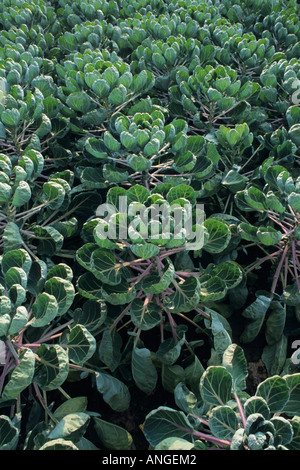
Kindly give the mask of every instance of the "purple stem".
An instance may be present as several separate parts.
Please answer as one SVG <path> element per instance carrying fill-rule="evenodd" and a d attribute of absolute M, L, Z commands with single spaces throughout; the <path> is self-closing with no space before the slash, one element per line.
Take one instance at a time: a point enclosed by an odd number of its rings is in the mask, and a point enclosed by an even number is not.
<path fill-rule="evenodd" d="M 239 398 L 235 391 L 234 396 L 234 397 L 237 403 L 239 411 L 242 421 L 243 426 L 245 429 L 246 423 L 246 419 L 243 407 Z"/>
<path fill-rule="evenodd" d="M 289 248 L 289 245 L 286 245 L 285 249 L 284 249 L 282 257 L 279 263 L 274 276 L 271 291 L 271 293 L 274 294 L 276 289 L 277 284 L 282 266 L 286 255 Z"/>
<path fill-rule="evenodd" d="M 295 241 L 293 238 L 292 243 L 292 251 L 293 267 L 296 280 L 297 285 L 298 287 L 299 292 L 300 290 L 300 283 L 298 278 L 299 276 L 297 270 L 298 261 L 296 253 Z"/>

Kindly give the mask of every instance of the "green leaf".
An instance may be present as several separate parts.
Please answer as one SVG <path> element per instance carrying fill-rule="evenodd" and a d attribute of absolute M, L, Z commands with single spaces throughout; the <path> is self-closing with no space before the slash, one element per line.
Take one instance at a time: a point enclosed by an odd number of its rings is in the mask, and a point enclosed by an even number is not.
<path fill-rule="evenodd" d="M 118 379 L 112 376 L 105 373 L 96 373 L 95 376 L 97 390 L 103 395 L 103 400 L 115 411 L 120 412 L 124 411 L 128 409 L 130 404 L 130 394 L 127 386 Z"/>
<path fill-rule="evenodd" d="M 244 404 L 244 409 L 246 418 L 247 418 L 251 415 L 256 413 L 261 414 L 264 418 L 268 420 L 268 418 L 269 420 L 271 415 L 270 410 L 266 402 L 263 398 L 254 396 L 247 399 Z"/>
<path fill-rule="evenodd" d="M 14 369 L 8 382 L 4 388 L 2 395 L 2 400 L 7 400 L 16 399 L 20 393 L 28 387 L 32 382 L 34 375 L 35 361 L 35 355 L 32 350 L 28 348 L 21 352 L 19 359 L 19 363 Z"/>
<path fill-rule="evenodd" d="M 19 430 L 13 423 L 9 417 L 1 414 L 0 419 L 0 450 L 16 450 L 19 438 Z"/>
<path fill-rule="evenodd" d="M 227 371 L 225 367 L 221 366 L 209 366 L 202 376 L 200 382 L 200 392 L 203 400 L 207 403 L 211 405 L 217 406 L 221 405 L 224 406 L 230 400 L 233 380 L 231 374 Z"/>
<path fill-rule="evenodd" d="M 103 299 L 113 305 L 122 305 L 131 302 L 136 296 L 136 290 L 134 286 L 130 286 L 126 281 L 121 281 L 121 283 L 115 286 L 103 285 L 101 291 Z"/>
<path fill-rule="evenodd" d="M 75 289 L 73 285 L 69 280 L 58 277 L 55 276 L 47 280 L 45 284 L 45 292 L 55 297 L 58 307 L 58 315 L 60 316 L 67 312 L 71 306 L 73 302 L 75 294 Z"/>
<path fill-rule="evenodd" d="M 20 234 L 19 227 L 13 222 L 8 222 L 3 232 L 4 253 L 9 252 L 12 250 L 20 248 L 22 246 L 23 242 L 22 238 Z"/>
<path fill-rule="evenodd" d="M 136 171 L 141 172 L 146 170 L 150 168 L 152 163 L 146 158 L 141 155 L 137 155 L 131 154 L 132 155 L 128 155 L 126 161 L 133 170 Z"/>
<path fill-rule="evenodd" d="M 287 200 L 288 200 L 288 203 L 292 208 L 295 212 L 299 212 L 300 210 L 300 194 L 293 192 L 291 193 L 290 193 Z"/>
<path fill-rule="evenodd" d="M 196 197 L 194 189 L 190 186 L 184 184 L 180 184 L 180 185 L 174 187 L 170 189 L 167 195 L 167 200 L 172 206 L 172 202 L 177 200 L 178 199 L 183 198 L 190 202 L 193 205 L 196 201 Z"/>
<path fill-rule="evenodd" d="M 205 322 L 206 326 L 212 331 L 215 351 L 220 357 L 220 361 L 221 360 L 226 349 L 230 346 L 231 342 L 231 330 L 229 325 L 224 317 L 211 309 L 205 308 L 205 312 L 207 312 L 210 316 L 210 320 L 206 319 Z"/>
<path fill-rule="evenodd" d="M 79 277 L 76 285 L 78 292 L 84 297 L 90 299 L 98 300 L 98 299 L 102 300 L 102 284 L 92 273 L 88 272 L 86 273 L 85 273 Z"/>
<path fill-rule="evenodd" d="M 256 300 L 245 309 L 242 313 L 243 316 L 250 319 L 250 323 L 246 325 L 240 339 L 244 343 L 248 343 L 254 340 L 261 329 L 263 323 L 265 318 L 266 313 L 269 308 L 271 301 L 271 299 L 263 295 L 259 295 Z"/>
<path fill-rule="evenodd" d="M 8 202 L 10 200 L 12 193 L 12 189 L 10 185 L 6 183 L 0 182 L 0 204 Z"/>
<path fill-rule="evenodd" d="M 3 255 L 1 261 L 1 265 L 2 271 L 5 275 L 10 268 L 15 267 L 21 268 L 26 274 L 28 274 L 30 270 L 32 265 L 32 261 L 29 254 L 28 254 L 26 250 L 22 249 L 16 249 L 8 252 Z"/>
<path fill-rule="evenodd" d="M 63 439 L 54 439 L 51 441 L 49 441 L 42 445 L 39 449 L 40 450 L 44 450 L 49 451 L 53 450 L 62 451 L 79 450 L 73 442 Z"/>
<path fill-rule="evenodd" d="M 285 446 L 289 444 L 293 439 L 294 432 L 292 426 L 288 420 L 280 416 L 275 416 L 270 420 L 273 425 L 275 429 L 274 435 L 276 439 L 276 436 L 279 440 L 280 444 Z"/>
<path fill-rule="evenodd" d="M 107 82 L 111 90 L 117 84 L 119 77 L 119 73 L 116 67 L 112 66 L 107 68 L 106 68 L 102 75 L 102 78 Z"/>
<path fill-rule="evenodd" d="M 20 181 L 18 184 L 17 188 L 15 190 L 14 195 L 12 201 L 12 205 L 17 206 L 15 207 L 20 207 L 27 203 L 31 198 L 31 190 L 29 184 L 25 181 Z"/>
<path fill-rule="evenodd" d="M 158 376 L 156 369 L 152 361 L 151 354 L 150 350 L 146 348 L 141 348 L 133 347 L 131 367 L 133 378 L 137 387 L 145 393 L 148 394 L 154 391 L 156 387 Z"/>
<path fill-rule="evenodd" d="M 43 390 L 48 391 L 55 390 L 63 384 L 67 378 L 69 373 L 69 364 L 68 353 L 60 345 L 50 345 L 42 344 L 37 351 L 38 360 L 36 362 L 36 368 L 33 381 Z"/>
<path fill-rule="evenodd" d="M 258 242 L 257 231 L 257 227 L 245 222 L 241 222 L 238 227 L 238 231 L 242 238 L 243 239 L 249 241 Z"/>
<path fill-rule="evenodd" d="M 231 170 L 223 177 L 222 182 L 222 184 L 230 190 L 231 192 L 235 193 L 238 191 L 243 190 L 246 184 L 247 178 L 235 171 L 236 170 Z"/>
<path fill-rule="evenodd" d="M 27 275 L 23 269 L 16 267 L 11 267 L 5 274 L 5 283 L 8 290 L 13 286 L 15 285 L 19 285 L 23 287 L 25 290 L 27 283 Z"/>
<path fill-rule="evenodd" d="M 91 105 L 90 97 L 84 92 L 75 92 L 73 93 L 72 93 L 67 97 L 66 104 L 75 111 L 83 114 L 87 113 L 90 109 Z"/>
<path fill-rule="evenodd" d="M 283 377 L 286 382 L 289 389 L 289 393 L 290 393 L 288 402 L 284 405 L 283 412 L 287 414 L 289 416 L 295 416 L 295 415 L 299 416 L 300 412 L 299 413 L 300 393 L 300 373 L 293 373 L 295 374 L 285 375 Z"/>
<path fill-rule="evenodd" d="M 23 306 L 18 306 L 16 309 L 15 313 L 11 321 L 8 332 L 9 335 L 14 335 L 23 328 L 27 324 L 28 320 L 28 313 L 27 309 Z"/>
<path fill-rule="evenodd" d="M 104 249 L 98 248 L 91 253 L 91 269 L 95 277 L 103 282 L 112 286 L 120 284 L 122 277 L 122 265 L 116 262 L 116 259 L 113 252 Z"/>
<path fill-rule="evenodd" d="M 288 446 L 288 449 L 291 450 L 300 450 L 300 418 L 296 416 L 292 418 L 290 422 L 293 428 L 294 435 L 293 440 Z"/>
<path fill-rule="evenodd" d="M 94 421 L 95 429 L 97 435 L 99 439 L 102 444 L 106 449 L 119 451 L 134 450 L 134 446 L 133 439 L 130 433 L 126 430 L 114 424 L 101 419 L 97 417 L 93 417 Z"/>
<path fill-rule="evenodd" d="M 113 105 L 115 106 L 119 106 L 125 102 L 127 97 L 127 91 L 126 87 L 122 84 L 119 85 L 119 86 L 113 89 L 110 93 L 108 97 L 108 101 Z"/>
<path fill-rule="evenodd" d="M 45 202 L 49 202 L 49 208 L 52 209 L 56 210 L 57 209 L 61 206 L 64 201 L 66 193 L 64 188 L 61 184 L 51 181 L 43 184 L 43 193 L 44 193 L 46 197 Z"/>
<path fill-rule="evenodd" d="M 272 301 L 270 305 L 270 312 L 266 321 L 266 328 L 265 333 L 267 344 L 270 345 L 274 344 L 280 340 L 284 332 L 285 325 L 286 321 L 286 306 L 281 304 L 279 301 Z"/>
<path fill-rule="evenodd" d="M 280 241 L 282 237 L 282 233 L 271 226 L 265 227 L 260 226 L 257 231 L 257 236 L 258 238 L 264 245 L 269 246 L 275 245 L 280 242 Z"/>
<path fill-rule="evenodd" d="M 255 395 L 264 399 L 269 407 L 271 413 L 275 413 L 281 411 L 284 407 L 288 401 L 289 397 L 289 388 L 287 383 L 284 378 L 278 376 L 274 376 L 268 378 L 259 384 Z"/>
<path fill-rule="evenodd" d="M 110 132 L 106 131 L 104 134 L 103 138 L 105 146 L 110 150 L 114 152 L 116 152 L 120 150 L 121 146 L 121 144 L 114 138 Z"/>
<path fill-rule="evenodd" d="M 99 327 L 105 322 L 107 315 L 107 308 L 105 303 L 99 300 L 89 300 L 84 303 L 82 308 L 77 309 L 73 312 L 73 316 L 75 323 L 85 326 L 91 333 L 98 331 Z"/>
<path fill-rule="evenodd" d="M 178 283 L 176 281 L 176 288 L 175 293 L 165 297 L 163 304 L 171 311 L 178 312 L 188 312 L 198 305 L 200 300 L 200 283 L 198 279 L 192 276 Z"/>
<path fill-rule="evenodd" d="M 13 128 L 18 126 L 20 121 L 20 113 L 18 109 L 14 108 L 12 109 L 7 109 L 2 112 L 1 116 L 1 120 L 2 122 L 5 126 Z"/>
<path fill-rule="evenodd" d="M 200 288 L 200 292 L 201 300 L 206 301 L 220 300 L 225 297 L 227 290 L 226 284 L 220 277 L 207 275 L 204 274 L 201 278 Z"/>
<path fill-rule="evenodd" d="M 93 90 L 100 99 L 106 98 L 109 94 L 110 90 L 110 87 L 106 80 L 102 79 L 98 79 L 93 82 L 92 87 Z"/>
<path fill-rule="evenodd" d="M 181 337 L 177 336 L 177 342 L 173 337 L 165 340 L 160 344 L 158 349 L 156 353 L 156 357 L 164 364 L 168 366 L 172 365 L 176 362 L 180 355 L 182 346 L 183 346 L 185 339 L 185 335 L 181 333 Z"/>
<path fill-rule="evenodd" d="M 36 225 L 34 228 L 34 232 L 35 236 L 39 241 L 38 248 L 38 252 L 40 256 L 44 255 L 51 256 L 60 251 L 62 247 L 64 240 L 63 236 L 52 226 L 47 226 L 41 227 L 43 226 Z"/>
<path fill-rule="evenodd" d="M 220 439 L 228 439 L 232 438 L 232 437 L 239 427 L 239 424 L 237 416 L 234 410 L 229 406 L 218 406 L 213 408 L 212 412 L 209 418 L 209 427 L 214 436 Z"/>
<path fill-rule="evenodd" d="M 194 449 L 194 444 L 185 440 L 185 439 L 175 437 L 171 437 L 169 438 L 163 439 L 160 443 L 155 446 L 154 449 L 156 451 L 165 451 L 169 450 L 172 451 L 181 451 L 179 450 L 188 451 Z"/>
<path fill-rule="evenodd" d="M 126 193 L 128 201 L 128 205 L 129 205 L 133 202 L 145 203 L 150 195 L 149 191 L 144 187 L 138 184 L 135 184 L 128 189 Z"/>
<path fill-rule="evenodd" d="M 233 382 L 233 391 L 237 393 L 241 391 L 246 389 L 246 380 L 248 373 L 247 365 L 247 361 L 245 357 L 243 349 L 239 346 L 235 344 L 232 344 L 224 351 L 222 364 L 230 373 L 232 377 Z"/>
<path fill-rule="evenodd" d="M 76 251 L 76 259 L 78 263 L 86 269 L 88 270 L 92 270 L 92 256 L 93 252 L 99 247 L 94 243 L 86 243 Z"/>
<path fill-rule="evenodd" d="M 160 142 L 158 139 L 154 138 L 153 138 L 146 144 L 143 150 L 144 155 L 147 157 L 151 157 L 155 155 L 159 152 L 160 148 Z"/>
<path fill-rule="evenodd" d="M 73 362 L 77 364 L 82 364 L 92 357 L 96 349 L 96 341 L 92 334 L 87 330 L 85 326 L 81 325 L 76 325 L 72 328 L 71 328 L 67 335 L 63 336 L 62 341 L 67 343 L 68 349 L 69 359 Z"/>
<path fill-rule="evenodd" d="M 230 229 L 227 223 L 221 219 L 215 218 L 212 218 L 205 220 L 204 225 L 208 232 L 209 236 L 208 240 L 205 244 L 203 248 L 206 251 L 213 254 L 217 253 L 221 253 L 228 245 L 231 238 L 231 234 Z"/>
<path fill-rule="evenodd" d="M 78 412 L 76 413 L 71 413 L 62 418 L 60 421 L 49 434 L 48 437 L 50 439 L 63 439 L 70 440 L 76 444 L 83 436 L 91 419 L 89 415 L 83 412 Z"/>
<path fill-rule="evenodd" d="M 246 202 L 254 209 L 261 211 L 265 211 L 267 208 L 266 202 L 265 200 L 265 196 L 263 192 L 253 186 L 252 185 L 249 189 L 244 192 Z"/>
<path fill-rule="evenodd" d="M 114 330 L 111 333 L 109 329 L 105 329 L 103 332 L 99 347 L 99 358 L 113 373 L 120 364 L 121 356 L 121 352 L 122 340 L 120 336 L 116 330 Z"/>
<path fill-rule="evenodd" d="M 137 147 L 137 143 L 136 139 L 133 135 L 126 131 L 122 131 L 120 135 L 120 138 L 122 145 L 128 150 L 126 151 L 130 152 L 134 151 Z"/>
<path fill-rule="evenodd" d="M 216 266 L 213 270 L 213 274 L 219 277 L 225 284 L 227 289 L 232 289 L 239 285 L 242 280 L 243 276 L 242 270 L 238 264 L 233 261 L 225 261 Z"/>
<path fill-rule="evenodd" d="M 144 244 L 139 244 L 131 245 L 130 250 L 131 248 L 132 253 L 139 258 L 148 259 L 159 254 L 160 251 L 158 246 L 154 245 L 150 243 L 146 243 Z"/>
<path fill-rule="evenodd" d="M 92 155 L 97 158 L 100 158 L 107 159 L 108 155 L 107 154 L 107 150 L 102 141 L 92 137 L 88 138 L 85 144 L 85 147 L 88 152 Z"/>
<path fill-rule="evenodd" d="M 158 445 L 165 439 L 170 438 L 179 438 L 188 440 L 189 442 L 193 442 L 192 439 L 193 428 L 184 413 L 165 406 L 162 406 L 150 412 L 146 417 L 143 427 L 143 431 L 147 440 L 153 448 Z"/>
<path fill-rule="evenodd" d="M 130 312 L 131 319 L 134 325 L 138 328 L 144 331 L 150 330 L 160 323 L 161 319 L 160 310 L 159 306 L 151 302 L 145 302 L 140 299 L 134 299 L 131 305 Z"/>
<path fill-rule="evenodd" d="M 68 399 L 56 408 L 55 412 L 53 414 L 55 418 L 59 421 L 66 416 L 72 413 L 85 412 L 88 404 L 88 400 L 87 397 L 83 396 L 76 396 L 78 397 Z"/>

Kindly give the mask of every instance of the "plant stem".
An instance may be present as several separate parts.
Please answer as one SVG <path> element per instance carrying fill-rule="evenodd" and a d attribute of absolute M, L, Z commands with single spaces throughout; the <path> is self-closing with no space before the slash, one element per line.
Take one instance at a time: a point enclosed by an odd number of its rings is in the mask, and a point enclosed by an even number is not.
<path fill-rule="evenodd" d="M 239 398 L 236 392 L 234 392 L 234 397 L 237 403 L 237 404 L 241 418 L 244 429 L 246 425 L 246 419 L 243 407 Z"/>
<path fill-rule="evenodd" d="M 274 276 L 271 290 L 272 296 L 274 295 L 279 277 L 282 266 L 286 255 L 289 248 L 289 245 L 287 244 L 283 252 L 282 258 L 281 259 L 279 263 Z"/>

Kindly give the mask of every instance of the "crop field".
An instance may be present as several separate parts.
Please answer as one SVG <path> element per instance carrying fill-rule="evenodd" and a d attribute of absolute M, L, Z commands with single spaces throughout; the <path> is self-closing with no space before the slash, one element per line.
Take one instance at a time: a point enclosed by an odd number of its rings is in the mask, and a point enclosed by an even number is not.
<path fill-rule="evenodd" d="M 130 451 L 126 459 L 101 463 L 134 465 L 138 451 L 158 452 L 156 464 L 192 464 L 198 450 L 300 450 L 300 4 L 295 0 L 31 0 L 0 0 L 0 450 L 69 450 Z M 165 462 L 159 451 L 173 451 Z"/>

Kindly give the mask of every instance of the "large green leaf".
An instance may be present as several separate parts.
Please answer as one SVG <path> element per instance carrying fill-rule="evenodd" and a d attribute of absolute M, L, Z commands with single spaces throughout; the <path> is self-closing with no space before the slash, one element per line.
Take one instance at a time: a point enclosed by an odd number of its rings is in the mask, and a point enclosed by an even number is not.
<path fill-rule="evenodd" d="M 212 412 L 209 418 L 209 425 L 210 429 L 214 436 L 220 439 L 225 439 L 232 438 L 233 434 L 236 432 L 239 427 L 239 422 L 236 414 L 234 410 L 229 406 L 218 406 L 213 408 Z"/>
<path fill-rule="evenodd" d="M 66 342 L 68 349 L 69 359 L 73 362 L 77 364 L 82 364 L 92 357 L 96 349 L 96 341 L 92 334 L 87 330 L 85 326 L 79 324 L 70 329 L 70 331 L 62 339 L 63 342 Z"/>
<path fill-rule="evenodd" d="M 9 417 L 1 414 L 0 419 L 0 450 L 16 450 L 19 438 L 19 430 L 13 423 Z"/>
<path fill-rule="evenodd" d="M 75 293 L 75 289 L 73 285 L 69 280 L 54 276 L 47 280 L 45 284 L 45 292 L 55 297 L 58 305 L 58 315 L 62 315 L 68 311 L 72 304 L 74 299 Z"/>
<path fill-rule="evenodd" d="M 143 427 L 143 431 L 148 442 L 154 447 L 160 443 L 160 442 L 169 437 L 176 437 L 188 440 L 190 442 L 192 442 L 192 438 L 193 428 L 184 413 L 165 406 L 162 406 L 150 412 L 146 417 Z"/>
<path fill-rule="evenodd" d="M 76 444 L 83 436 L 86 430 L 88 425 L 91 418 L 87 413 L 81 412 L 76 413 L 71 413 L 62 418 L 59 422 L 50 433 L 48 436 L 49 439 L 63 439 L 70 440 Z"/>
<path fill-rule="evenodd" d="M 250 320 L 250 321 L 245 327 L 240 338 L 242 342 L 246 343 L 250 343 L 258 335 L 260 331 L 265 318 L 266 313 L 270 306 L 271 299 L 263 295 L 258 295 L 257 299 L 248 306 L 242 313 L 242 315 Z"/>
<path fill-rule="evenodd" d="M 73 316 L 75 323 L 85 326 L 91 333 L 98 331 L 100 326 L 105 322 L 107 315 L 107 308 L 105 303 L 99 300 L 89 300 L 84 303 L 82 308 L 74 309 Z"/>
<path fill-rule="evenodd" d="M 204 225 L 208 232 L 209 236 L 208 240 L 204 246 L 204 250 L 208 252 L 213 254 L 222 252 L 228 245 L 231 238 L 231 233 L 229 227 L 226 222 L 218 218 L 210 218 L 205 221 Z"/>
<path fill-rule="evenodd" d="M 30 321 L 31 326 L 36 327 L 40 327 L 44 326 L 48 324 L 55 318 L 58 313 L 58 304 L 56 299 L 53 295 L 46 293 L 41 293 L 37 298 L 36 302 L 32 305 L 32 315 Z"/>
<path fill-rule="evenodd" d="M 133 439 L 130 433 L 126 430 L 117 425 L 107 421 L 103 420 L 98 417 L 93 417 L 94 421 L 95 429 L 96 433 L 102 444 L 106 449 L 119 451 L 135 450 Z"/>
<path fill-rule="evenodd" d="M 127 410 L 130 404 L 130 394 L 127 386 L 117 378 L 106 373 L 96 373 L 95 376 L 97 390 L 101 393 L 105 402 L 115 411 L 121 412 Z"/>
<path fill-rule="evenodd" d="M 300 412 L 300 406 L 299 408 L 300 398 L 300 373 L 293 373 L 295 374 L 284 375 L 283 377 L 288 385 L 290 394 L 288 402 L 284 406 L 283 411 L 289 416 L 299 416 Z"/>
<path fill-rule="evenodd" d="M 29 386 L 32 382 L 34 374 L 35 361 L 35 355 L 31 349 L 26 349 L 22 351 L 19 357 L 19 363 L 13 371 L 10 378 L 3 391 L 2 395 L 2 399 L 7 400 L 16 399 L 21 392 Z"/>
<path fill-rule="evenodd" d="M 120 284 L 122 277 L 122 265 L 116 262 L 116 259 L 113 252 L 104 249 L 98 248 L 91 254 L 91 269 L 95 277 L 100 280 L 106 284 L 113 286 Z"/>
<path fill-rule="evenodd" d="M 91 105 L 90 97 L 84 92 L 74 92 L 69 95 L 66 101 L 66 104 L 75 111 L 79 112 L 83 114 L 87 113 L 90 109 Z"/>
<path fill-rule="evenodd" d="M 157 305 L 152 302 L 146 302 L 140 299 L 135 298 L 131 304 L 130 313 L 131 319 L 134 325 L 138 328 L 142 330 L 149 330 L 153 328 L 161 322 L 161 308 Z"/>
<path fill-rule="evenodd" d="M 231 375 L 224 366 L 209 366 L 202 376 L 200 382 L 200 390 L 202 398 L 205 402 L 211 405 L 217 406 L 221 405 L 224 406 L 230 400 L 233 380 Z"/>
<path fill-rule="evenodd" d="M 69 373 L 69 360 L 67 351 L 59 345 L 49 346 L 51 345 L 42 344 L 37 351 L 37 355 L 36 368 L 33 381 L 43 390 L 46 391 L 55 390 L 63 384 L 67 378 Z"/>
<path fill-rule="evenodd" d="M 247 362 L 243 349 L 239 346 L 235 344 L 231 344 L 224 352 L 223 356 L 223 360 L 222 364 L 230 373 L 232 377 L 233 381 L 233 391 L 238 392 L 246 389 L 246 379 L 248 375 Z"/>
<path fill-rule="evenodd" d="M 112 333 L 108 328 L 103 331 L 101 340 L 99 346 L 99 358 L 113 373 L 120 364 L 121 356 L 121 352 L 122 340 L 118 332 L 114 329 Z"/>
<path fill-rule="evenodd" d="M 152 360 L 150 350 L 146 348 L 140 348 L 134 347 L 132 354 L 132 360 L 131 365 L 133 378 L 137 387 L 145 393 L 148 394 L 155 390 L 158 378 L 158 374 Z"/>
<path fill-rule="evenodd" d="M 264 399 L 266 402 L 272 414 L 281 411 L 284 407 L 288 401 L 289 397 L 289 388 L 287 383 L 285 379 L 279 376 L 273 376 L 268 378 L 259 384 L 255 395 Z"/>
<path fill-rule="evenodd" d="M 171 311 L 178 312 L 188 312 L 190 311 L 199 304 L 200 296 L 200 283 L 198 279 L 192 276 L 176 284 L 175 293 L 169 295 L 165 297 L 163 302 L 166 307 Z"/>
<path fill-rule="evenodd" d="M 132 286 L 124 280 L 119 284 L 115 286 L 107 285 L 103 285 L 101 291 L 103 299 L 113 305 L 122 305 L 131 302 L 136 296 L 136 290 L 134 286 Z"/>

